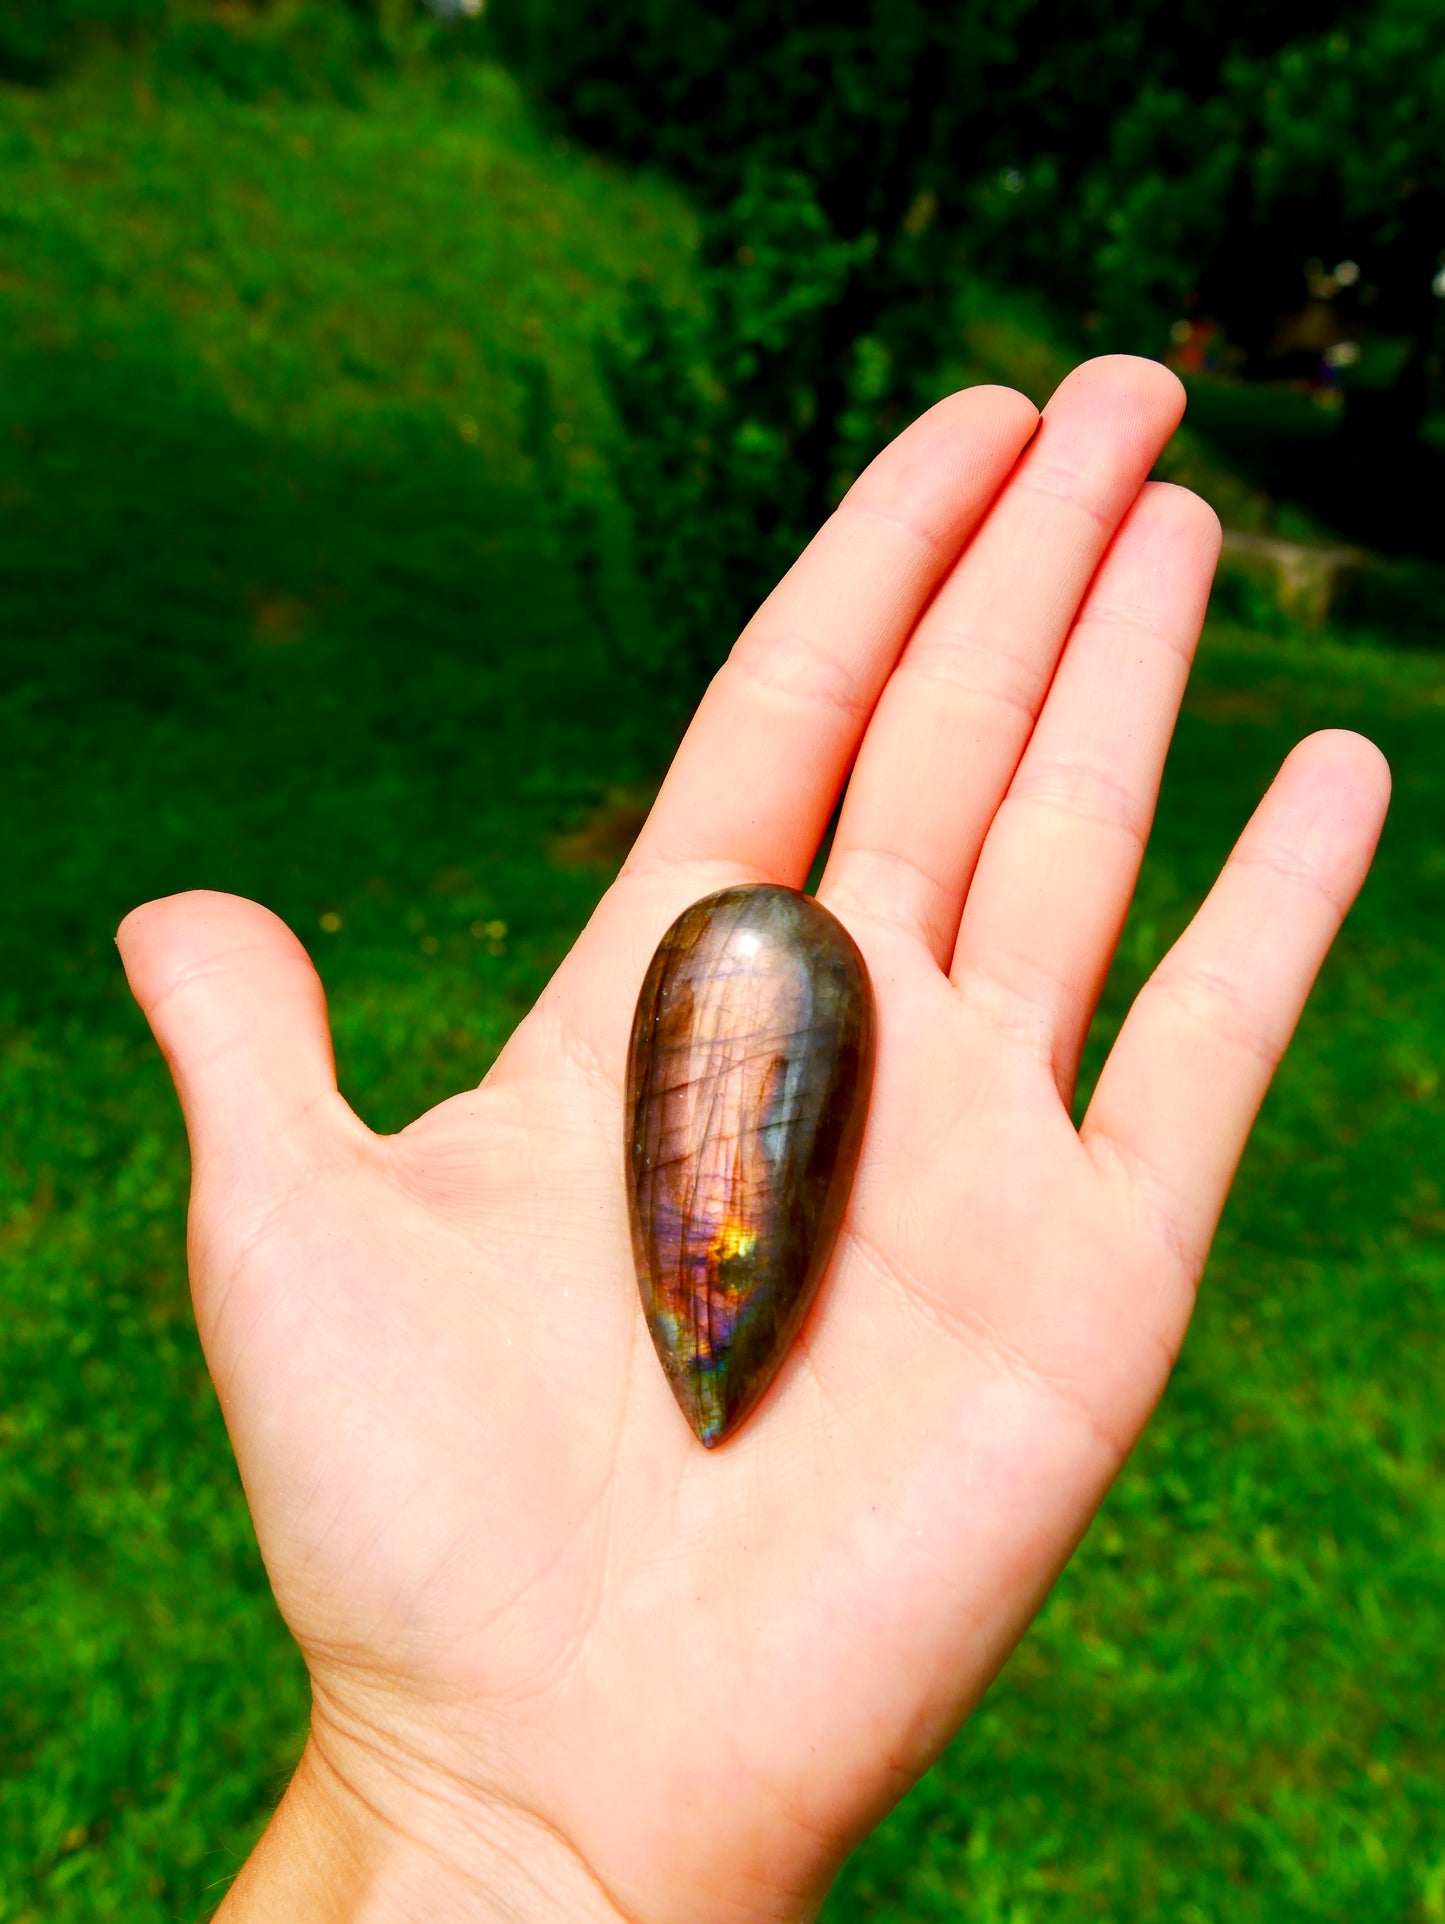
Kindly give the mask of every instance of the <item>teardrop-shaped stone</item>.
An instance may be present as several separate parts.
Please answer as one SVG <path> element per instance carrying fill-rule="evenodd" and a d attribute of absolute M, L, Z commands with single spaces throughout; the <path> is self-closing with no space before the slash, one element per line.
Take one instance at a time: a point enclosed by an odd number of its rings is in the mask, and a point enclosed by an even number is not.
<path fill-rule="evenodd" d="M 634 1252 L 646 1321 L 677 1401 L 700 1440 L 710 1448 L 732 1432 L 762 1396 L 806 1314 L 837 1237 L 855 1167 L 872 1078 L 874 1027 L 872 992 L 861 953 L 843 926 L 815 900 L 788 888 L 759 884 L 722 890 L 687 908 L 665 935 L 647 972 L 634 1019 L 628 1061 L 629 1185 Z"/>

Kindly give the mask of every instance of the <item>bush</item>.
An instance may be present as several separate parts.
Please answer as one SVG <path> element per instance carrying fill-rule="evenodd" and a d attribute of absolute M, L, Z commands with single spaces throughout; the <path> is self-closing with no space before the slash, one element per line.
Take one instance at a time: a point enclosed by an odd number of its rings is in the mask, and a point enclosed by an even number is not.
<path fill-rule="evenodd" d="M 912 406 L 912 368 L 885 340 L 860 331 L 870 309 L 873 236 L 846 239 L 835 233 L 802 175 L 752 170 L 733 202 L 705 219 L 693 300 L 686 308 L 664 301 L 649 282 L 635 281 L 623 334 L 599 344 L 602 371 L 621 431 L 610 480 L 629 520 L 632 570 L 648 607 L 641 639 L 634 623 L 607 619 L 621 663 L 667 706 L 685 712 L 741 627 L 893 426 L 895 404 Z M 616 598 L 604 557 L 609 530 L 558 470 L 549 435 L 550 402 L 532 381 L 529 442 L 566 549 L 599 619 Z"/>

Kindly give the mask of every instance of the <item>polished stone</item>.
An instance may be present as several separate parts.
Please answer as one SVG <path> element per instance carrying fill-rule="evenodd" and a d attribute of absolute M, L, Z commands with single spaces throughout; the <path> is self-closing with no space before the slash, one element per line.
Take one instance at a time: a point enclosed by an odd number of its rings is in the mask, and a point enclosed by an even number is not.
<path fill-rule="evenodd" d="M 872 993 L 863 959 L 845 928 L 816 901 L 792 889 L 758 885 L 726 889 L 693 905 L 668 929 L 646 975 L 634 1019 L 627 1073 L 628 1169 L 633 1241 L 644 1311 L 660 1360 L 685 1416 L 709 1448 L 730 1434 L 757 1403 L 801 1327 L 839 1231 L 859 1151 L 872 1076 L 874 1025 Z"/>

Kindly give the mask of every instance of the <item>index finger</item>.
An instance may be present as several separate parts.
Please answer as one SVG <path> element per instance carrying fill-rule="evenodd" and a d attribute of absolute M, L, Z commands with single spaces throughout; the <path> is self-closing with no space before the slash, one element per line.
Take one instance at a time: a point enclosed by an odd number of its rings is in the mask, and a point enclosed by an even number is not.
<path fill-rule="evenodd" d="M 950 396 L 925 413 L 877 457 L 747 626 L 693 719 L 624 874 L 718 863 L 796 887 L 804 881 L 878 696 L 922 611 L 989 507 L 1037 425 L 1038 411 L 1024 396 L 1003 387 L 977 387 Z"/>

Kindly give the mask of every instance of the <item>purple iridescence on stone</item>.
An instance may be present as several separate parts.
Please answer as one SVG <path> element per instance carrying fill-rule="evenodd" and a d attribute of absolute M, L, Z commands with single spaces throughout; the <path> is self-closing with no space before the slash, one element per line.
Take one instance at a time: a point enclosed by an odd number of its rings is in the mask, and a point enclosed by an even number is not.
<path fill-rule="evenodd" d="M 862 956 L 844 927 L 816 901 L 790 888 L 758 885 L 726 889 L 689 907 L 665 935 L 644 979 L 632 1030 L 627 1072 L 628 1178 L 634 1251 L 644 1311 L 663 1369 L 693 1430 L 708 1448 L 727 1437 L 758 1402 L 800 1328 L 836 1241 L 860 1148 L 872 1075 L 875 1029 L 871 988 Z"/>

